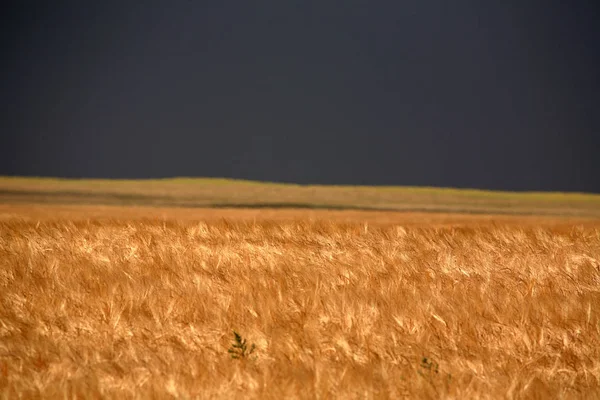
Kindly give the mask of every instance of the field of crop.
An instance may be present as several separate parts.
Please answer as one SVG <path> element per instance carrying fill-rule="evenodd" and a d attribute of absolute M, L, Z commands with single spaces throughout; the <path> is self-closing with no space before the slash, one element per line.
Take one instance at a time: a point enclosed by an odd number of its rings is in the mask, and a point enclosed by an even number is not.
<path fill-rule="evenodd" d="M 600 394 L 600 222 L 557 218 L 307 210 L 201 210 L 119 207 L 28 205 L 0 204 L 0 398 L 114 397 L 119 398 L 467 398 L 599 398 Z M 245 352 L 235 346 L 234 330 L 247 342 Z"/>

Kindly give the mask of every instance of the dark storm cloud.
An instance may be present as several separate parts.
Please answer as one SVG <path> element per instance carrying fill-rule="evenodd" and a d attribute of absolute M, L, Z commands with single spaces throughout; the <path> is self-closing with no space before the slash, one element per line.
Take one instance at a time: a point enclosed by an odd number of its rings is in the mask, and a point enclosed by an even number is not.
<path fill-rule="evenodd" d="M 4 12 L 2 80 L 2 126 L 0 174 L 100 177 L 219 176 L 305 183 L 432 185 L 504 189 L 600 191 L 596 150 L 600 125 L 598 68 L 599 48 L 598 8 L 592 3 L 450 2 L 440 1 L 387 2 L 220 2 L 182 1 L 45 3 L 26 8 L 22 2 Z"/>

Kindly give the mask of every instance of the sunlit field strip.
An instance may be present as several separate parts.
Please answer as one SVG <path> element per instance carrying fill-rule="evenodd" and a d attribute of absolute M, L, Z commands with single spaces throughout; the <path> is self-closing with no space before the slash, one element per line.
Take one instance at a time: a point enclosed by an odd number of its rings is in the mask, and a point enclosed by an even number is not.
<path fill-rule="evenodd" d="M 281 184 L 221 179 L 178 179 L 122 181 L 118 180 L 75 180 L 40 178 L 22 178 L 0 177 L 0 203 L 41 204 L 145 205 L 168 207 L 260 207 L 332 209 L 392 210 L 409 211 L 479 213 L 595 217 L 600 217 L 600 196 L 592 194 L 568 193 L 523 193 L 441 188 L 413 187 L 333 186 Z"/>

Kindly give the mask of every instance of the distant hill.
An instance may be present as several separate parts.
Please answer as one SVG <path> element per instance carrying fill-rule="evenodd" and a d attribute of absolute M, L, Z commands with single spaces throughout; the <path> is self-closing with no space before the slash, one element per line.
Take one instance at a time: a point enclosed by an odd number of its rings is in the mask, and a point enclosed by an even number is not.
<path fill-rule="evenodd" d="M 185 207 L 306 208 L 383 210 L 474 213 L 548 215 L 600 217 L 600 195 L 595 194 L 548 192 L 508 192 L 462 189 L 422 187 L 348 186 L 303 185 L 207 178 L 180 178 L 140 180 L 61 179 L 56 178 L 0 177 L 0 203 L 138 205 L 175 206 Z"/>

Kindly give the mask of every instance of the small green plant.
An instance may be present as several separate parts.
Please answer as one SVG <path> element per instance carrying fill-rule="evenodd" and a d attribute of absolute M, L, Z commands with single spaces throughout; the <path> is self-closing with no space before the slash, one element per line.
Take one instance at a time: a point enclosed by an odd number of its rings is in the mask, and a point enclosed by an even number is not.
<path fill-rule="evenodd" d="M 417 371 L 419 375 L 425 379 L 431 386 L 437 395 L 439 396 L 439 392 L 434 381 L 434 377 L 439 373 L 439 364 L 434 360 L 426 358 L 428 357 L 423 357 L 421 361 L 420 367 L 418 371 Z"/>
<path fill-rule="evenodd" d="M 439 364 L 435 360 L 424 357 L 421 361 L 420 368 L 417 372 L 432 386 L 435 392 L 439 394 L 435 379 L 439 374 Z M 448 391 L 452 378 L 450 374 L 446 374 L 444 384 L 446 391 Z"/>
<path fill-rule="evenodd" d="M 419 374 L 422 376 L 427 377 L 428 377 L 430 381 L 433 375 L 434 376 L 433 374 L 438 374 L 439 372 L 439 364 L 434 360 L 429 359 L 426 357 L 424 357 L 421 362 Z"/>
<path fill-rule="evenodd" d="M 242 338 L 242 336 L 235 331 L 233 331 L 235 341 L 229 349 L 227 353 L 230 353 L 232 359 L 245 359 L 249 357 L 253 353 L 255 349 L 255 344 L 251 345 L 250 349 L 247 348 L 247 340 Z"/>

